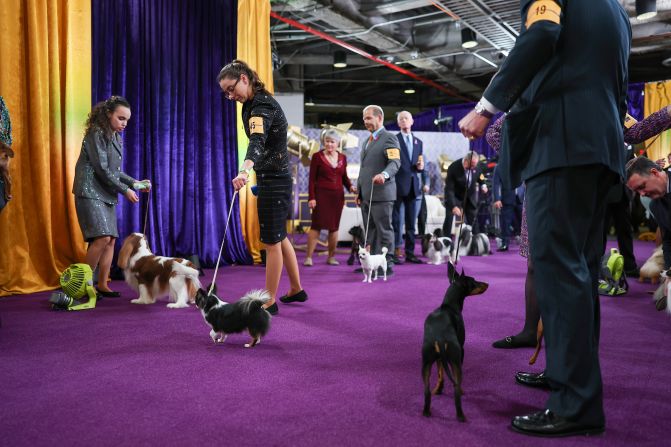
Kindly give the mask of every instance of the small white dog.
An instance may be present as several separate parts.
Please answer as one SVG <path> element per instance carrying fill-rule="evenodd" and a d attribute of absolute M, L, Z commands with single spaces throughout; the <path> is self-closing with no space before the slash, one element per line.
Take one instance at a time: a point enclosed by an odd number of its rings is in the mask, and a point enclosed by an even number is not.
<path fill-rule="evenodd" d="M 385 247 L 382 248 L 382 254 L 376 255 L 371 255 L 365 247 L 360 247 L 358 253 L 358 254 L 364 275 L 364 279 L 362 282 L 372 283 L 371 278 L 374 271 L 373 281 L 378 279 L 378 268 L 382 267 L 384 274 L 384 281 L 387 281 L 387 264 L 386 255 L 389 250 Z"/>

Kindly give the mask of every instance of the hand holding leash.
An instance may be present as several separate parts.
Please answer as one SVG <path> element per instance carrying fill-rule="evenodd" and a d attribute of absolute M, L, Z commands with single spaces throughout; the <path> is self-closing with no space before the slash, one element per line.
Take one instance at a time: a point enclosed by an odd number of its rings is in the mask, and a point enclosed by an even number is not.
<path fill-rule="evenodd" d="M 232 183 L 236 192 L 240 190 L 243 186 L 244 187 L 248 180 L 248 176 L 247 172 L 243 171 L 242 171 L 238 173 L 238 174 L 232 181 Z"/>

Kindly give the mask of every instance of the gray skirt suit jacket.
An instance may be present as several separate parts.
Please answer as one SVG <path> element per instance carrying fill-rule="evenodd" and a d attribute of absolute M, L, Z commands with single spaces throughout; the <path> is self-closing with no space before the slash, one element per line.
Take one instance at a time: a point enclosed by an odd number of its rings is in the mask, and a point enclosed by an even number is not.
<path fill-rule="evenodd" d="M 89 242 L 98 237 L 105 236 L 118 237 L 117 221 L 115 208 L 118 201 L 118 194 L 126 192 L 137 180 L 121 171 L 122 154 L 123 150 L 120 136 L 116 132 L 111 136 L 105 135 L 103 131 L 98 129 L 90 129 L 84 138 L 80 155 L 76 164 L 73 191 L 77 215 L 84 238 Z"/>

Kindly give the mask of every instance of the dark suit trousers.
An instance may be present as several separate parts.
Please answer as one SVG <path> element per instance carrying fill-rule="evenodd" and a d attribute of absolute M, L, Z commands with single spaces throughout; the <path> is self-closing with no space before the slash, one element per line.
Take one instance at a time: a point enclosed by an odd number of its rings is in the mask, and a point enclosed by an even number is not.
<path fill-rule="evenodd" d="M 414 254 L 415 240 L 416 201 L 416 197 L 412 197 L 412 194 L 398 199 L 394 203 L 392 218 L 392 223 L 395 235 L 395 242 L 398 242 L 401 238 L 400 232 L 401 226 L 401 219 L 404 219 L 405 243 L 404 247 L 406 255 L 409 254 Z M 402 207 L 404 216 L 401 216 L 401 209 Z"/>
<path fill-rule="evenodd" d="M 585 424 L 604 425 L 602 378 L 600 370 L 598 344 L 600 324 L 600 313 L 597 286 L 600 258 L 603 252 L 603 232 L 605 205 L 603 198 L 616 179 L 616 175 L 600 164 L 549 170 L 527 180 L 527 213 L 530 249 L 534 270 L 534 280 L 546 339 L 546 373 L 553 388 L 546 407 L 559 415 Z"/>
<path fill-rule="evenodd" d="M 380 254 L 382 247 L 386 247 L 388 251 L 388 258 L 394 254 L 394 233 L 392 225 L 392 221 L 393 201 L 372 202 L 372 206 L 368 201 L 362 201 L 361 206 L 362 216 L 364 224 L 368 223 L 367 244 L 371 244 L 371 254 Z M 369 217 L 369 209 L 370 211 L 370 220 Z"/>
<path fill-rule="evenodd" d="M 604 243 L 605 243 L 610 225 L 611 217 L 616 233 L 619 250 L 624 259 L 624 269 L 628 271 L 637 269 L 636 261 L 633 250 L 633 230 L 631 222 L 631 206 L 629 198 L 624 190 L 625 186 L 622 185 L 619 200 L 613 203 L 607 203 L 606 208 L 606 215 L 604 223 Z"/>

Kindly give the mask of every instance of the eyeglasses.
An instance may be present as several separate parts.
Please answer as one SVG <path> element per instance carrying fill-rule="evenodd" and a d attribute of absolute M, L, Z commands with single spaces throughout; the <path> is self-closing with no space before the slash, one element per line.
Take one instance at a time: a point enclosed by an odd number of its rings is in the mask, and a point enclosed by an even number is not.
<path fill-rule="evenodd" d="M 223 92 L 225 97 L 230 100 L 237 85 L 241 78 L 240 76 L 233 85 L 226 88 Z"/>

